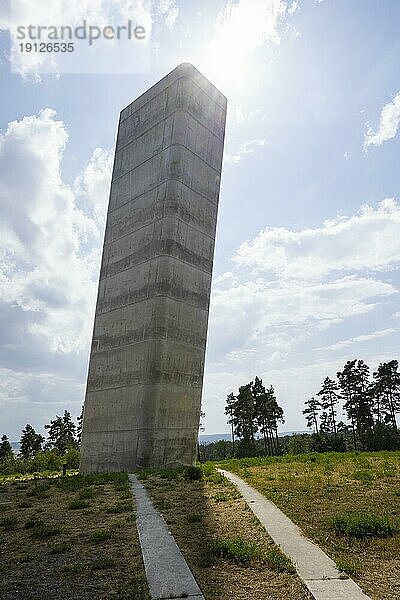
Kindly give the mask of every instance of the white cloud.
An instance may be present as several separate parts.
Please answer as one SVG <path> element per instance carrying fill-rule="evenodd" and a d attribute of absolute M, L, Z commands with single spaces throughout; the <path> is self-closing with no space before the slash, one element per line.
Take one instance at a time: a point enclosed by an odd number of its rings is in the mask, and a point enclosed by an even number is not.
<path fill-rule="evenodd" d="M 11 9 L 7 6 L 8 2 L 3 2 L 0 7 L 0 30 L 10 31 L 12 39 L 16 42 L 12 46 L 10 56 L 11 63 L 13 70 L 23 78 L 31 81 L 40 82 L 44 73 L 49 73 L 58 78 L 60 71 L 60 65 L 65 65 L 65 56 L 61 53 L 57 54 L 42 52 L 21 52 L 18 44 L 22 42 L 17 37 L 17 27 L 30 25 L 53 26 L 68 26 L 72 27 L 81 26 L 85 19 L 88 24 L 100 27 L 124 25 L 130 20 L 146 29 L 146 38 L 141 43 L 147 45 L 151 38 L 153 24 L 157 22 L 166 27 L 171 31 L 177 19 L 179 11 L 175 0 L 80 0 L 76 2 L 69 0 L 53 0 L 49 2 L 32 2 L 28 0 L 12 0 Z M 139 50 L 137 46 L 123 44 L 120 40 L 121 52 L 127 52 L 131 46 L 137 54 L 138 68 L 144 64 L 139 61 Z M 104 62 L 104 68 L 108 69 L 106 55 L 100 54 L 99 45 L 97 62 Z M 69 58 L 69 65 L 74 64 L 72 72 L 79 72 L 79 64 L 74 63 L 74 53 Z M 89 52 L 85 56 L 89 63 L 84 67 L 91 69 L 91 61 Z"/>
<path fill-rule="evenodd" d="M 400 125 L 400 91 L 395 96 L 392 101 L 383 106 L 381 113 L 378 129 L 375 131 L 369 126 L 364 141 L 364 147 L 367 148 L 370 146 L 380 146 L 385 142 L 395 137 Z"/>
<path fill-rule="evenodd" d="M 236 164 L 242 160 L 244 156 L 254 153 L 256 150 L 265 145 L 266 141 L 265 139 L 254 139 L 243 143 L 239 145 L 234 153 L 226 152 L 224 156 L 224 161 L 228 164 Z"/>
<path fill-rule="evenodd" d="M 47 351 L 59 353 L 78 352 L 87 347 L 91 329 L 91 317 L 95 298 L 104 214 L 108 193 L 111 162 L 110 154 L 97 148 L 82 173 L 73 186 L 65 185 L 61 175 L 61 160 L 69 136 L 62 121 L 57 121 L 55 111 L 46 108 L 38 114 L 10 123 L 5 133 L 0 136 L 0 168 L 2 175 L 0 186 L 1 213 L 0 270 L 0 301 L 15 309 L 15 315 L 22 311 L 29 315 L 26 324 L 27 334 L 32 335 L 38 345 L 43 344 Z M 77 197 L 82 200 L 87 212 L 77 206 Z"/>
<path fill-rule="evenodd" d="M 386 199 L 380 203 L 376 209 L 369 206 L 363 206 L 357 214 L 349 217 L 342 216 L 326 222 L 319 228 L 294 231 L 283 228 L 266 228 L 253 240 L 244 242 L 239 248 L 233 260 L 239 266 L 249 268 L 259 273 L 271 273 L 277 275 L 282 279 L 314 280 L 335 272 L 349 273 L 368 270 L 377 271 L 384 271 L 400 265 L 400 238 L 398 234 L 400 223 L 400 205 L 393 199 Z"/>
<path fill-rule="evenodd" d="M 214 406 L 223 406 L 227 394 L 258 375 L 275 386 L 279 401 L 285 410 L 288 421 L 282 429 L 300 429 L 302 425 L 301 412 L 305 398 L 316 393 L 325 375 L 334 376 L 347 360 L 355 356 L 365 359 L 374 369 L 380 361 L 395 358 L 398 346 L 399 332 L 397 328 L 385 326 L 385 317 L 399 317 L 395 310 L 398 294 L 396 271 L 400 265 L 400 248 L 398 237 L 400 206 L 393 200 L 385 200 L 375 207 L 363 207 L 353 216 L 340 216 L 324 222 L 319 228 L 294 231 L 283 228 L 268 228 L 240 246 L 233 258 L 233 267 L 214 281 L 211 300 L 209 335 L 204 397 L 204 412 L 216 413 Z M 221 415 L 217 424 L 207 422 L 208 431 L 226 430 L 225 420 Z"/>
<path fill-rule="evenodd" d="M 383 329 L 385 330 L 374 331 L 368 334 L 364 334 L 345 340 L 338 341 L 334 344 L 322 348 L 314 348 L 317 352 L 329 350 L 330 351 L 335 351 L 339 350 L 363 343 L 373 341 L 379 338 L 385 337 L 392 334 L 396 334 L 397 330 L 393 328 Z"/>

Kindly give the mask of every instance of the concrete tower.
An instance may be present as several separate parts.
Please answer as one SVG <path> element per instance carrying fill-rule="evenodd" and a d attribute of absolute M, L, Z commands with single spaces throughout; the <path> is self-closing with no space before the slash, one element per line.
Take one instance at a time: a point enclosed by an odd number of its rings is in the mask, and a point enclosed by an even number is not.
<path fill-rule="evenodd" d="M 226 98 L 190 64 L 181 64 L 121 112 L 118 130 L 86 392 L 81 451 L 81 473 L 190 465 L 195 459 L 204 366 L 209 304 L 226 114 Z"/>

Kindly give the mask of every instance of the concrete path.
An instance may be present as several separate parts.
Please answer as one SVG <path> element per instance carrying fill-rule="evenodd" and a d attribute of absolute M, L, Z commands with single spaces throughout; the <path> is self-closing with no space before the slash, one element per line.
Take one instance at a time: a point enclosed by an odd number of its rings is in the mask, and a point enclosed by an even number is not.
<path fill-rule="evenodd" d="M 352 579 L 344 577 L 336 567 L 334 562 L 315 544 L 303 536 L 300 529 L 271 502 L 236 475 L 224 470 L 217 470 L 235 485 L 254 513 L 274 541 L 293 562 L 300 577 L 316 600 L 371 600 Z"/>
<path fill-rule="evenodd" d="M 146 574 L 152 600 L 168 599 L 173 598 L 177 600 L 185 599 L 194 600 L 204 600 L 202 593 L 174 539 L 168 529 L 164 519 L 154 507 L 144 487 L 134 474 L 130 474 L 131 489 L 136 502 L 137 525 Z"/>

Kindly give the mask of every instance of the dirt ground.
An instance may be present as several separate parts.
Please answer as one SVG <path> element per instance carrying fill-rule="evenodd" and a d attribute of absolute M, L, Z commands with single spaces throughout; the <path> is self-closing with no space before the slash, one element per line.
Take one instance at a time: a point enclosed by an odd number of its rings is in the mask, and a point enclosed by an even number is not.
<path fill-rule="evenodd" d="M 111 476 L 75 476 L 63 478 L 13 482 L 0 484 L 0 599 L 5 600 L 106 600 L 145 600 L 149 598 L 136 528 L 132 497 L 129 491 L 127 475 L 115 474 Z"/>

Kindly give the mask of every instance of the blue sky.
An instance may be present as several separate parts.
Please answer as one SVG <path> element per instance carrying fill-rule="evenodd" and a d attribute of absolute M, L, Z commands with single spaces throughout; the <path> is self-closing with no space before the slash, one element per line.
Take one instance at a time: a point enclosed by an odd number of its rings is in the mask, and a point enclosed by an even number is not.
<path fill-rule="evenodd" d="M 226 394 L 257 376 L 275 387 L 287 419 L 283 429 L 305 429 L 301 412 L 304 400 L 319 390 L 325 375 L 333 376 L 349 358 L 363 358 L 374 370 L 381 361 L 398 357 L 399 336 L 400 178 L 399 160 L 400 86 L 399 37 L 400 6 L 397 0 L 304 0 L 122 1 L 82 0 L 79 5 L 62 0 L 46 3 L 46 19 L 60 19 L 65 23 L 97 18 L 102 24 L 139 16 L 148 28 L 147 50 L 152 62 L 147 73 L 135 73 L 139 67 L 122 56 L 121 63 L 133 73 L 68 74 L 56 63 L 50 76 L 41 72 L 43 65 L 21 55 L 10 73 L 10 29 L 25 17 L 23 0 L 14 0 L 11 14 L 5 2 L 0 2 L 0 430 L 16 440 L 27 421 L 40 430 L 47 420 L 65 408 L 78 415 L 83 398 L 114 142 L 119 111 L 180 62 L 190 61 L 228 97 L 228 115 L 204 389 L 205 433 L 227 431 L 223 411 Z M 36 1 L 38 20 L 42 2 Z"/>

